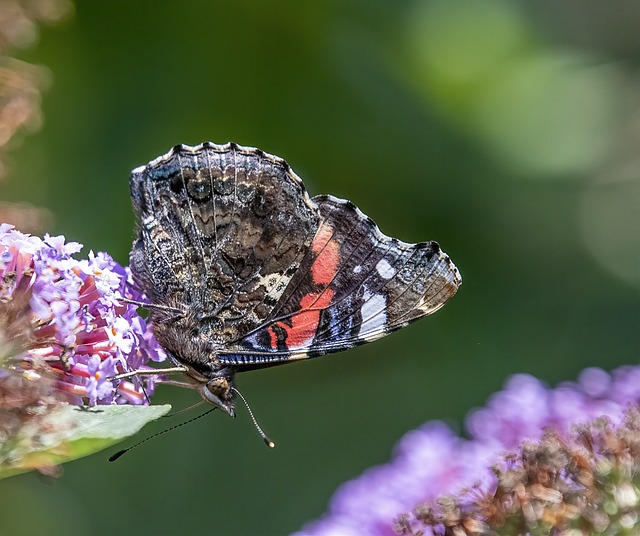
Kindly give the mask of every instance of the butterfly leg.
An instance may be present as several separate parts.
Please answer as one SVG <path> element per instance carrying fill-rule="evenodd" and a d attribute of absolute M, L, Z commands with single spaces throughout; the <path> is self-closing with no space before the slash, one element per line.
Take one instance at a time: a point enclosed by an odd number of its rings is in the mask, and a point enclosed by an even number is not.
<path fill-rule="evenodd" d="M 139 376 L 163 375 L 165 374 L 184 373 L 190 370 L 186 367 L 179 367 L 174 367 L 162 369 L 146 370 L 140 370 L 132 371 L 120 374 L 107 378 L 109 381 L 122 379 Z"/>

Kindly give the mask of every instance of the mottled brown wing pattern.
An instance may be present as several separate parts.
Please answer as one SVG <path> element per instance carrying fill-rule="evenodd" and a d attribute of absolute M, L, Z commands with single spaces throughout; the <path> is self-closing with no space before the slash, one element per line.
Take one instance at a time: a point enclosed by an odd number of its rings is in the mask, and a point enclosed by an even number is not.
<path fill-rule="evenodd" d="M 267 320 L 309 247 L 318 225 L 319 217 L 300 180 L 282 159 L 232 144 L 222 146 L 206 143 L 196 147 L 178 146 L 165 156 L 133 171 L 130 181 L 134 209 L 139 219 L 138 237 L 132 248 L 131 266 L 135 279 L 153 303 L 184 311 L 188 317 L 175 328 L 183 329 L 185 323 L 213 349 L 224 347 L 227 341 L 236 339 Z M 151 310 L 159 324 L 167 320 L 162 310 Z"/>

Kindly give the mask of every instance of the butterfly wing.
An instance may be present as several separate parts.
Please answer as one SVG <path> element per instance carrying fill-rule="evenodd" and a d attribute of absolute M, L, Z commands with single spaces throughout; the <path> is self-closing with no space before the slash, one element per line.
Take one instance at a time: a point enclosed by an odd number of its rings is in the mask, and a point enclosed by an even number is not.
<path fill-rule="evenodd" d="M 153 304 L 181 311 L 199 338 L 219 347 L 260 325 L 270 317 L 271 312 L 308 249 L 319 224 L 319 216 L 301 181 L 283 160 L 252 148 L 207 143 L 194 147 L 178 146 L 165 155 L 132 172 L 130 181 L 134 210 L 138 217 L 138 237 L 132 247 L 131 268 L 135 279 Z M 161 307 L 151 308 L 157 324 L 167 323 L 167 319 Z M 175 329 L 184 329 L 184 325 L 178 324 Z"/>
<path fill-rule="evenodd" d="M 172 356 L 206 375 L 227 365 L 247 369 L 336 352 L 380 337 L 440 308 L 456 291 L 462 280 L 456 268 L 435 242 L 408 244 L 382 234 L 374 223 L 351 203 L 331 196 L 309 197 L 301 181 L 284 160 L 252 148 L 206 143 L 193 147 L 179 145 L 165 155 L 132 172 L 130 183 L 134 209 L 138 218 L 138 235 L 131 252 L 131 274 L 149 299 L 156 338 Z"/>
<path fill-rule="evenodd" d="M 235 341 L 230 341 L 218 356 L 222 363 L 253 368 L 340 351 L 379 338 L 439 309 L 457 290 L 462 280 L 456 267 L 435 241 L 408 244 L 382 234 L 375 223 L 350 202 L 330 196 L 316 196 L 313 200 L 317 206 L 320 222 L 311 244 L 298 269 L 266 321 Z"/>

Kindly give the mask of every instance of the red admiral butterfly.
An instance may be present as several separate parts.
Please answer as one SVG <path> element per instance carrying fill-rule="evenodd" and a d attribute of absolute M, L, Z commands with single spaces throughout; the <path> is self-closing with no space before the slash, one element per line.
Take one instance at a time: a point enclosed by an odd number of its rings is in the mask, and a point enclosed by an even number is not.
<path fill-rule="evenodd" d="M 462 279 L 456 267 L 435 241 L 408 244 L 382 234 L 376 225 L 351 202 L 324 194 L 310 199 L 301 180 L 284 160 L 251 147 L 205 143 L 193 147 L 182 145 L 132 172 L 130 182 L 133 205 L 139 224 L 130 259 L 132 275 L 151 302 L 148 306 L 156 337 L 177 367 L 168 370 L 185 372 L 187 382 L 170 382 L 199 390 L 204 400 L 234 416 L 235 373 L 315 357 L 373 341 L 439 309 L 457 291 Z"/>

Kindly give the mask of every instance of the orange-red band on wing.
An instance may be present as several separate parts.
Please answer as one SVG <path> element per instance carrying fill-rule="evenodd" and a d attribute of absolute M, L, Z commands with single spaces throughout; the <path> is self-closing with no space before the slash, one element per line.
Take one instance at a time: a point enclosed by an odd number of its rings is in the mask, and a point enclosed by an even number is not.
<path fill-rule="evenodd" d="M 333 228 L 327 224 L 320 227 L 311 245 L 312 250 L 317 256 L 311 267 L 311 271 L 313 282 L 318 285 L 328 285 L 333 279 L 338 271 L 339 261 L 339 251 L 340 247 L 338 242 L 330 239 L 333 235 Z"/>
<path fill-rule="evenodd" d="M 325 289 L 321 294 L 315 293 L 308 293 L 300 300 L 301 311 L 290 318 L 291 326 L 281 322 L 277 322 L 276 325 L 285 331 L 287 336 L 285 342 L 288 349 L 291 350 L 303 347 L 311 343 L 318 327 L 321 310 L 329 306 L 334 295 L 334 291 L 330 289 Z M 277 349 L 278 345 L 278 336 L 274 325 L 269 328 L 270 341 L 273 349 Z"/>

